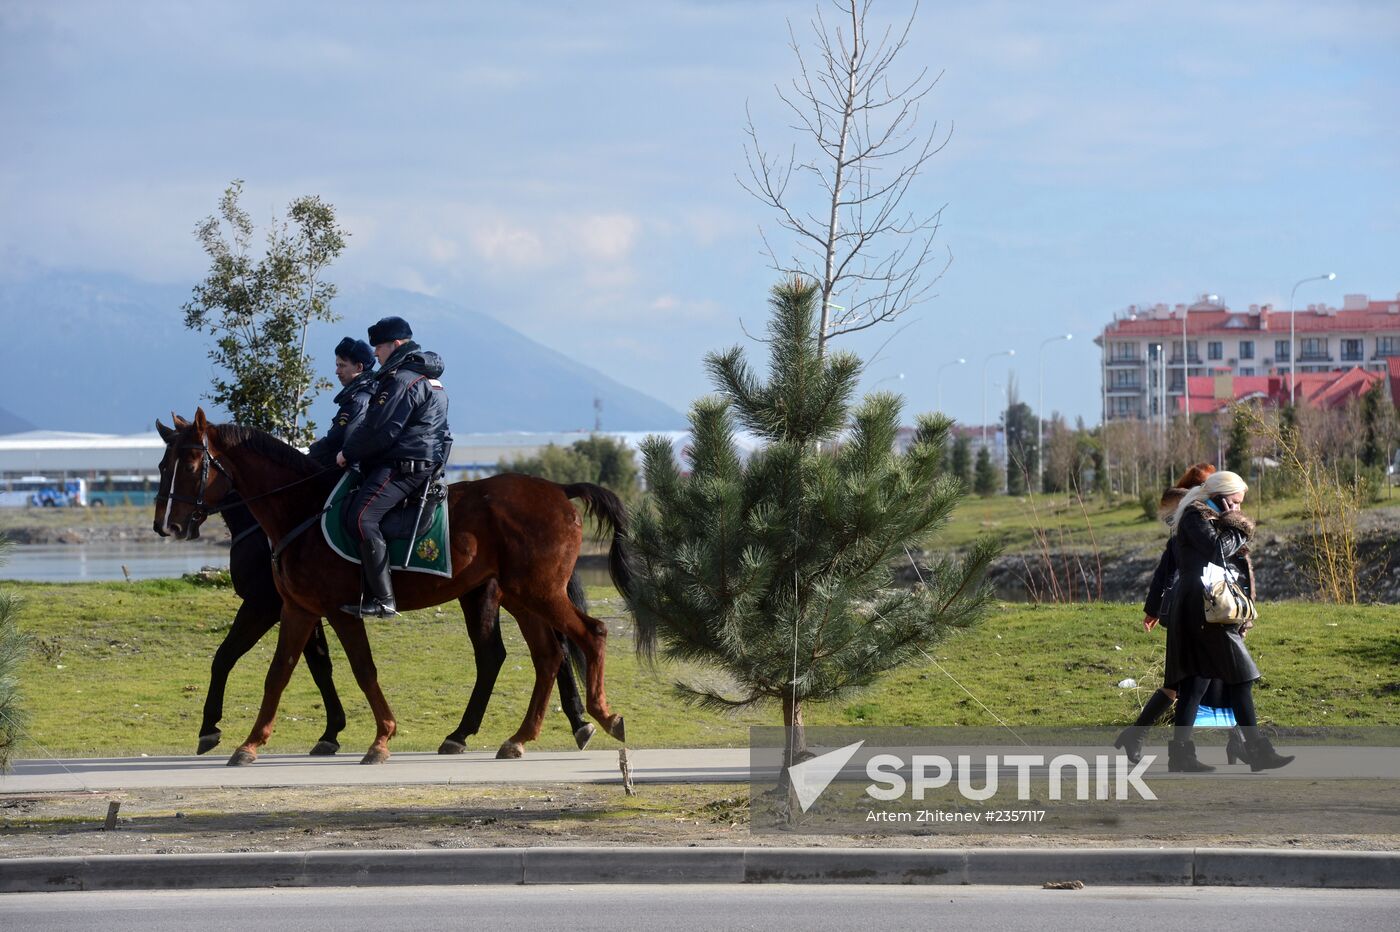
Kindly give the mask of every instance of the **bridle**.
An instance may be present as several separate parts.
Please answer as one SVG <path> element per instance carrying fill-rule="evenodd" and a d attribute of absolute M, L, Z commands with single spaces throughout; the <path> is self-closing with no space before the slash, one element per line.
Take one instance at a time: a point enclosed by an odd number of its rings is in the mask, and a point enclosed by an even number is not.
<path fill-rule="evenodd" d="M 201 444 L 181 444 L 174 448 L 178 451 L 202 450 L 199 471 L 199 483 L 194 499 L 175 494 L 174 487 L 178 463 L 172 463 L 170 470 L 169 491 L 159 490 L 155 500 L 158 504 L 163 498 L 166 502 L 163 526 L 168 528 L 171 511 L 175 502 L 193 505 L 194 509 L 190 516 L 190 522 L 202 523 L 206 518 L 223 510 L 223 506 L 207 506 L 205 499 L 211 467 L 228 479 L 232 488 L 232 479 L 223 465 L 214 457 L 209 449 L 206 437 L 201 437 Z"/>
<path fill-rule="evenodd" d="M 174 487 L 178 463 L 172 463 L 170 470 L 169 491 L 159 490 L 154 502 L 166 501 L 163 526 L 168 528 L 171 511 L 175 502 L 194 505 L 189 521 L 199 524 L 211 515 L 218 514 L 229 508 L 272 495 L 319 477 L 340 467 L 331 466 L 283 485 L 254 496 L 240 498 L 239 502 L 226 505 L 207 505 L 205 499 L 211 468 L 228 480 L 231 490 L 233 486 L 233 478 L 219 460 L 210 451 L 206 437 L 202 437 L 199 444 L 181 444 L 175 447 L 177 451 L 200 450 L 199 482 L 194 498 L 175 494 Z"/>

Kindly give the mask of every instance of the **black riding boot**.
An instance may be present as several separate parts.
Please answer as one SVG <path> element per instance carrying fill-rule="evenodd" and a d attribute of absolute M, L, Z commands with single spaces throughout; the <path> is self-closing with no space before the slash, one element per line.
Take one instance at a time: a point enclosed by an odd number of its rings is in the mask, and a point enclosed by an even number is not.
<path fill-rule="evenodd" d="M 370 617 L 389 618 L 397 615 L 386 544 L 381 540 L 362 540 L 359 547 L 363 578 L 363 589 L 359 605 L 343 605 L 340 611 L 363 618 Z"/>
<path fill-rule="evenodd" d="M 1256 727 L 1243 728 L 1248 755 L 1247 759 L 1252 772 L 1283 767 L 1292 762 L 1296 756 L 1286 756 L 1278 754 L 1267 737 L 1259 734 Z"/>
<path fill-rule="evenodd" d="M 1194 742 L 1190 740 L 1172 740 L 1168 744 L 1168 772 L 1212 772 L 1214 767 L 1200 762 L 1196 756 L 1196 750 Z"/>

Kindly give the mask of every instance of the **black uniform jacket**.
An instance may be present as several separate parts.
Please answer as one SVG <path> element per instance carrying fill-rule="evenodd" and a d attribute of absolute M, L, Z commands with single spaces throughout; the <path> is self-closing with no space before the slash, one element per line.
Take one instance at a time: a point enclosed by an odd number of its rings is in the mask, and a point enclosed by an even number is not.
<path fill-rule="evenodd" d="M 313 443 L 307 454 L 322 467 L 328 467 L 335 464 L 336 455 L 341 452 L 346 437 L 362 420 L 368 408 L 377 384 L 376 373 L 367 371 L 358 376 L 335 396 L 334 401 L 339 408 L 326 435 Z"/>
<path fill-rule="evenodd" d="M 447 418 L 448 402 L 447 393 L 438 379 L 445 369 L 440 357 L 410 341 L 398 347 L 382 367 L 365 417 L 346 438 L 343 449 L 346 460 L 366 468 L 402 461 L 438 462 L 446 452 L 451 439 Z"/>

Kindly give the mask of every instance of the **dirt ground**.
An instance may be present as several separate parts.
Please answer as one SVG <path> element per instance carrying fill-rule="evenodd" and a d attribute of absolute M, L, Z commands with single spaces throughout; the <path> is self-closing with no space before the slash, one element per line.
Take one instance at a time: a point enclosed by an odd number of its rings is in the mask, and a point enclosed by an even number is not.
<path fill-rule="evenodd" d="M 1213 846 L 1369 850 L 1400 850 L 1400 835 L 1258 834 L 1242 836 L 1171 831 L 1151 835 L 966 833 L 937 831 L 860 835 L 751 833 L 748 820 L 749 787 L 745 784 L 664 785 L 642 784 L 631 798 L 618 786 L 592 785 L 508 787 L 434 786 L 150 790 L 119 793 L 71 793 L 36 796 L 0 796 L 0 858 L 54 856 L 359 849 L 424 849 L 540 846 L 665 845 L 901 847 L 1174 847 Z M 109 801 L 121 803 L 115 830 L 103 830 Z"/>

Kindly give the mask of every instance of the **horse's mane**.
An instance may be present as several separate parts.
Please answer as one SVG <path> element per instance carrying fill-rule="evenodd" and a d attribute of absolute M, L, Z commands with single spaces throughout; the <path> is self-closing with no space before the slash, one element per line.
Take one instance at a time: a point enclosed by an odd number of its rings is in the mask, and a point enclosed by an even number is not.
<path fill-rule="evenodd" d="M 272 435 L 257 428 L 234 424 L 215 425 L 220 442 L 227 447 L 244 447 L 277 463 L 292 469 L 301 474 L 308 474 L 320 470 L 320 466 L 307 455 Z"/>

